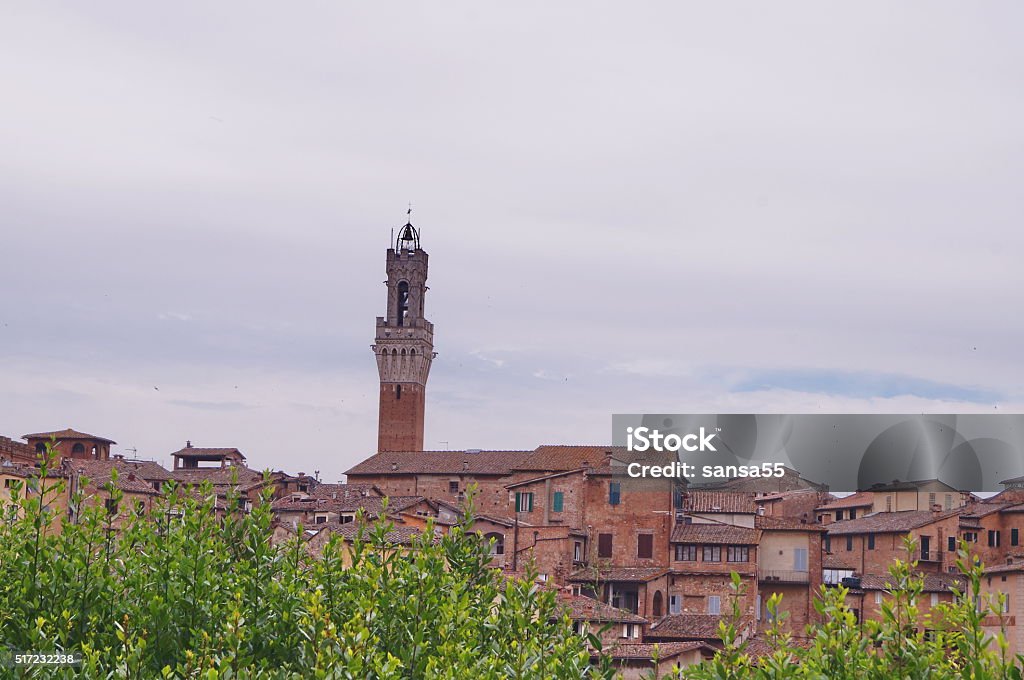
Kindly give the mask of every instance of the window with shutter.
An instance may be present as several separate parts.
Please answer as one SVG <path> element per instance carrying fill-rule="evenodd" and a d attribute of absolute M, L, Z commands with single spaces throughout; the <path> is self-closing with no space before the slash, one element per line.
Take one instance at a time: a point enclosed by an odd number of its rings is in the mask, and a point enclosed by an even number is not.
<path fill-rule="evenodd" d="M 557 491 L 553 493 L 552 506 L 552 512 L 562 512 L 564 503 L 564 493 L 561 491 Z"/>
<path fill-rule="evenodd" d="M 598 558 L 611 558 L 612 554 L 612 534 L 608 533 L 603 533 L 598 535 Z"/>
<path fill-rule="evenodd" d="M 533 492 L 516 492 L 516 512 L 529 512 L 533 510 Z"/>

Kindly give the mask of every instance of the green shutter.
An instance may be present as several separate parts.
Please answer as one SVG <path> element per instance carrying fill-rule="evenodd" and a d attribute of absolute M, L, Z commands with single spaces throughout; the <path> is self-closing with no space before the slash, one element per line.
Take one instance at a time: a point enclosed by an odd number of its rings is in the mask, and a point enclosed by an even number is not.
<path fill-rule="evenodd" d="M 527 498 L 528 506 L 527 511 L 532 511 L 533 509 L 533 498 L 534 494 L 531 492 L 527 494 Z"/>
<path fill-rule="evenodd" d="M 521 492 L 515 492 L 515 511 L 520 513 L 522 506 L 521 504 L 522 500 L 522 496 Z"/>
<path fill-rule="evenodd" d="M 552 512 L 563 512 L 564 495 L 562 491 L 557 491 L 553 493 Z"/>

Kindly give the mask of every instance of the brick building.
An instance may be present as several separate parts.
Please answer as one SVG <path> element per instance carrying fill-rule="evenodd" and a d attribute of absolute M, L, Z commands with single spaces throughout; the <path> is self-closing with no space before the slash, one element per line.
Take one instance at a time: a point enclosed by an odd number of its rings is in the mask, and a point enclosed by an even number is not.
<path fill-rule="evenodd" d="M 916 548 L 911 558 L 917 561 L 922 572 L 941 573 L 949 571 L 949 567 L 955 567 L 956 542 L 960 532 L 961 508 L 948 511 L 913 510 L 875 513 L 853 519 L 829 524 L 826 536 L 826 551 L 838 555 L 845 565 L 859 574 L 885 574 L 889 565 L 898 559 L 906 561 L 908 556 L 903 539 L 908 536 L 915 540 Z"/>
<path fill-rule="evenodd" d="M 819 620 L 814 608 L 814 594 L 820 591 L 823 581 L 823 538 L 826 528 L 821 525 L 807 522 L 802 519 L 789 519 L 782 517 L 758 516 L 755 521 L 755 528 L 759 530 L 757 570 L 758 590 L 755 618 L 759 625 L 764 627 L 771 623 L 765 603 L 776 592 L 783 597 L 779 610 L 788 614 L 783 626 L 794 636 L 801 636 L 807 625 Z"/>
<path fill-rule="evenodd" d="M 848 496 L 824 503 L 815 508 L 817 521 L 823 524 L 857 518 L 871 513 L 874 503 L 874 497 L 871 492 L 859 491 Z"/>
<path fill-rule="evenodd" d="M 119 527 L 126 522 L 131 514 L 148 515 L 153 509 L 154 500 L 160 496 L 160 484 L 167 471 L 155 463 L 135 463 L 121 459 L 99 460 L 85 460 L 73 459 L 64 461 L 64 470 L 68 483 L 68 494 L 82 493 L 82 505 L 70 514 L 71 521 L 77 521 L 79 513 L 87 507 L 101 506 L 105 509 L 109 522 L 114 526 Z"/>
<path fill-rule="evenodd" d="M 53 449 L 56 455 L 62 459 L 95 460 L 106 460 L 110 458 L 110 447 L 117 443 L 109 439 L 77 431 L 69 428 L 63 430 L 23 435 L 23 439 L 27 440 L 28 446 L 38 454 L 45 454 L 47 444 L 53 443 Z"/>
<path fill-rule="evenodd" d="M 7 463 L 18 465 L 34 466 L 37 460 L 37 455 L 34 448 L 16 440 L 4 436 L 0 436 L 0 465 Z"/>

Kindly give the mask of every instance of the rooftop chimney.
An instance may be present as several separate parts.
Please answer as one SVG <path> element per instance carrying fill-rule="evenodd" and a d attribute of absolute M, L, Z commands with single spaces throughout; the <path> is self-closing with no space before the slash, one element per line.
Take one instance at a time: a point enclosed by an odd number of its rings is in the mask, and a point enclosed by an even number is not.
<path fill-rule="evenodd" d="M 190 440 L 187 440 L 186 443 L 186 448 L 192 448 L 192 444 Z"/>

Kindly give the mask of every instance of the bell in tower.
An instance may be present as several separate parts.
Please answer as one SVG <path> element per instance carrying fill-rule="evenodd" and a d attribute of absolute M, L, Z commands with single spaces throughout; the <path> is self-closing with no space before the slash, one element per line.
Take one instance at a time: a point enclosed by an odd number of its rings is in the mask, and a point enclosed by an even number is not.
<path fill-rule="evenodd" d="M 380 383 L 378 435 L 378 451 L 423 451 L 425 388 L 432 360 L 436 356 L 433 350 L 433 325 L 423 317 L 429 255 L 421 248 L 419 231 L 409 221 L 401 228 L 395 241 L 388 250 L 386 260 L 387 316 L 377 317 L 375 343 L 372 347 L 377 361 Z"/>

